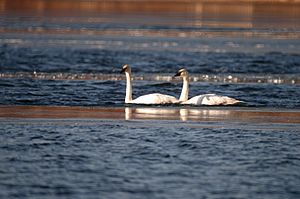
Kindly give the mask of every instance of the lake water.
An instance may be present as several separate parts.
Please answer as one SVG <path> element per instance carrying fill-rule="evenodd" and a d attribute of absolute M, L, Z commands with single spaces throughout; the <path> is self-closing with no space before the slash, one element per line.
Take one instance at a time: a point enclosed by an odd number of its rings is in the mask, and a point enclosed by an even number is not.
<path fill-rule="evenodd" d="M 1 0 L 0 5 L 0 129 L 0 197 L 9 198 L 299 198 L 300 192 L 300 86 L 300 3 L 208 3 L 189 1 L 75 1 L 53 1 L 39 0 L 35 1 Z M 170 105 L 166 106 L 128 106 L 124 104 L 125 88 L 125 76 L 119 72 L 124 64 L 132 66 L 134 97 L 149 93 L 158 92 L 180 97 L 182 81 L 172 78 L 179 68 L 186 68 L 190 75 L 190 96 L 208 93 L 214 93 L 232 97 L 246 102 L 238 106 L 220 107 Z"/>

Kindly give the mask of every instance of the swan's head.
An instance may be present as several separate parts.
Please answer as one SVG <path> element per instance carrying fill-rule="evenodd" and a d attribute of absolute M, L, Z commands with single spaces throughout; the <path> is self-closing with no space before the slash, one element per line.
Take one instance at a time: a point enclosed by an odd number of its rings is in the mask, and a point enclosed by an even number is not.
<path fill-rule="evenodd" d="M 174 77 L 178 77 L 176 76 L 183 77 L 187 77 L 188 75 L 188 73 L 186 69 L 183 68 L 179 70 L 178 71 L 175 75 Z"/>
<path fill-rule="evenodd" d="M 119 73 L 127 73 L 125 72 L 130 73 L 131 71 L 131 70 L 129 66 L 130 65 L 125 64 L 122 68 L 121 72 Z"/>

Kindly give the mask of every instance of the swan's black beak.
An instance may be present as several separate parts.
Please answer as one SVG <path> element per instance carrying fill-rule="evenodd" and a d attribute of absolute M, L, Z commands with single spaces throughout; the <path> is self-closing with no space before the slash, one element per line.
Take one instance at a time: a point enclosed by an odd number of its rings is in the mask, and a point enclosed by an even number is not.
<path fill-rule="evenodd" d="M 126 69 L 127 68 L 121 68 L 123 69 L 119 72 L 121 73 L 125 73 Z"/>
<path fill-rule="evenodd" d="M 177 72 L 173 77 L 177 77 L 180 76 L 181 72 Z"/>

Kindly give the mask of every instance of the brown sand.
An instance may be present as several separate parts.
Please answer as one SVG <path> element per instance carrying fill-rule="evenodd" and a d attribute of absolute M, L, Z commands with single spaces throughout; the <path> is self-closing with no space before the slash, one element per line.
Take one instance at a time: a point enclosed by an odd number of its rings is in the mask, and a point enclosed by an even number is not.
<path fill-rule="evenodd" d="M 120 107 L 116 108 L 94 107 L 77 107 L 55 106 L 5 106 L 3 104 L 0 108 L 0 120 L 11 119 L 102 119 L 125 120 L 167 120 L 190 121 L 218 121 L 222 122 L 226 121 L 235 122 L 260 123 L 271 123 L 294 124 L 300 124 L 300 110 L 281 110 L 249 108 L 231 107 L 156 107 Z"/>

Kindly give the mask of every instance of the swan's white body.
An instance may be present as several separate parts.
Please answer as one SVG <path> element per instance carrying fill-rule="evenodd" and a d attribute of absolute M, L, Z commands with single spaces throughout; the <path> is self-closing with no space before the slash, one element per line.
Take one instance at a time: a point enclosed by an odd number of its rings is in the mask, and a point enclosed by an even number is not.
<path fill-rule="evenodd" d="M 166 95 L 158 93 L 152 93 L 154 94 L 149 94 L 141 96 L 133 100 L 129 101 L 125 102 L 127 103 L 138 104 L 170 104 L 174 103 L 178 101 L 175 97 L 168 95 Z"/>
<path fill-rule="evenodd" d="M 241 101 L 226 96 L 222 96 L 214 94 L 206 94 L 195 96 L 188 100 L 189 90 L 189 78 L 188 73 L 186 69 L 180 69 L 176 75 L 177 76 L 179 76 L 183 78 L 183 85 L 181 94 L 179 100 L 181 104 L 200 105 L 231 105 L 241 103 Z"/>
<path fill-rule="evenodd" d="M 154 104 L 170 104 L 178 102 L 178 101 L 175 97 L 158 93 L 149 94 L 141 96 L 133 100 L 132 97 L 132 89 L 131 74 L 131 70 L 129 66 L 128 65 L 124 65 L 122 71 L 123 72 L 125 72 L 126 76 L 126 90 L 125 103 L 136 104 L 149 104 L 147 105 Z"/>
<path fill-rule="evenodd" d="M 200 95 L 193 97 L 190 99 L 186 101 L 181 103 L 182 104 L 199 105 L 232 105 L 237 104 L 242 102 L 240 101 L 226 96 L 222 96 L 214 94 L 202 94 L 204 95 Z"/>

